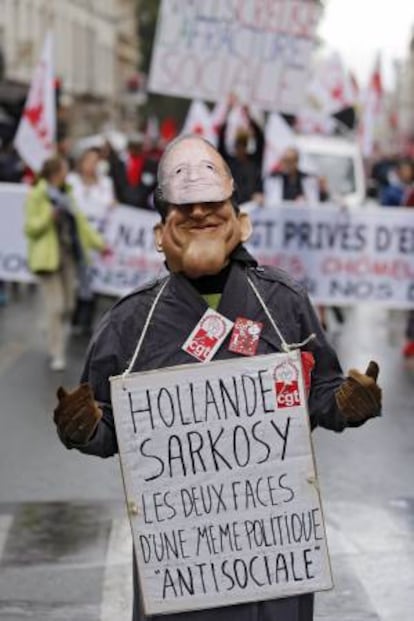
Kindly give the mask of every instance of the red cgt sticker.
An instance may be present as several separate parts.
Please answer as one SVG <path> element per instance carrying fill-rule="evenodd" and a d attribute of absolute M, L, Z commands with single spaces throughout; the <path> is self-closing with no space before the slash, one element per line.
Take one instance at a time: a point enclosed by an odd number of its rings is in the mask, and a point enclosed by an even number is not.
<path fill-rule="evenodd" d="M 258 322 L 242 317 L 238 317 L 235 322 L 230 342 L 229 349 L 230 351 L 247 356 L 254 356 L 257 351 L 260 336 L 263 326 L 262 322 Z"/>
<path fill-rule="evenodd" d="M 182 347 L 183 350 L 201 362 L 206 362 L 212 359 L 214 355 L 220 347 L 233 327 L 233 322 L 214 310 L 208 309 L 204 314 Z"/>
<path fill-rule="evenodd" d="M 274 382 L 276 397 L 276 402 L 279 409 L 295 407 L 301 405 L 298 379 L 299 377 L 299 372 L 294 363 L 290 361 L 286 361 L 275 367 L 274 372 Z"/>

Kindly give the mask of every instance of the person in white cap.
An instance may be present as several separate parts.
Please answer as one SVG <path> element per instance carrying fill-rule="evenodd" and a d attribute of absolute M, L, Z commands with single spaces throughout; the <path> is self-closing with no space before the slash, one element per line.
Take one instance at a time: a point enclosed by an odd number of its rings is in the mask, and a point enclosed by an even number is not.
<path fill-rule="evenodd" d="M 337 431 L 360 425 L 381 413 L 381 391 L 375 382 L 379 367 L 372 362 L 366 374 L 353 370 L 344 378 L 335 353 L 327 342 L 305 291 L 284 272 L 268 267 L 260 267 L 243 245 L 252 231 L 249 217 L 238 210 L 234 184 L 229 168 L 218 153 L 209 143 L 198 137 L 184 136 L 170 144 L 160 162 L 155 203 L 162 219 L 155 227 L 156 245 L 165 255 L 169 275 L 145 286 L 120 300 L 103 319 L 91 342 L 80 386 L 69 393 L 61 387 L 58 391 L 59 403 L 55 410 L 55 420 L 60 438 L 68 448 L 76 448 L 84 453 L 108 457 L 117 453 L 118 447 L 111 406 L 109 377 L 121 374 L 128 367 L 133 371 L 142 371 L 177 365 L 194 363 L 194 359 L 182 346 L 209 306 L 235 323 L 239 316 L 264 327 L 255 336 L 257 355 L 285 351 L 288 343 L 307 343 L 306 348 L 313 356 L 314 362 L 309 398 L 309 409 L 312 428 L 318 425 Z M 313 617 L 313 593 L 300 596 L 153 617 L 167 621 L 252 621 L 311 621 Z M 134 563 L 134 621 L 144 621 L 139 591 L 136 563 Z M 221 344 L 213 359 L 229 359 L 252 353 L 230 350 L 228 336 Z M 139 356 L 134 355 L 138 339 L 142 344 Z"/>

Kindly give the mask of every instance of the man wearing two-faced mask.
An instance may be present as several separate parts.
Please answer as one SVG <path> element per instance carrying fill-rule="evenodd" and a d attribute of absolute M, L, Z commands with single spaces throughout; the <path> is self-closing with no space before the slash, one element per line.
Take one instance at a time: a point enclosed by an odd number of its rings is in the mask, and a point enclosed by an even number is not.
<path fill-rule="evenodd" d="M 198 137 L 186 136 L 178 139 L 169 145 L 160 161 L 155 203 L 162 219 L 155 227 L 156 245 L 165 255 L 169 275 L 130 294 L 117 303 L 102 321 L 91 342 L 82 379 L 83 384 L 70 393 L 59 388 L 55 419 L 60 437 L 68 448 L 77 448 L 85 453 L 109 458 L 118 451 L 110 398 L 109 376 L 120 375 L 128 367 L 135 372 L 196 362 L 194 356 L 183 346 L 208 309 L 212 309 L 236 324 L 241 321 L 250 326 L 252 339 L 236 346 L 230 334 L 219 345 L 213 359 L 235 358 L 244 355 L 267 354 L 299 348 L 310 353 L 313 367 L 309 395 L 309 409 L 312 427 L 319 425 L 339 432 L 348 426 L 358 426 L 381 413 L 381 392 L 376 382 L 379 367 L 371 362 L 365 375 L 353 369 L 345 379 L 336 356 L 327 342 L 305 291 L 281 270 L 260 266 L 243 246 L 252 231 L 249 216 L 238 211 L 235 187 L 229 169 L 219 154 L 209 143 Z M 163 616 L 164 621 L 224 621 L 231 618 L 240 621 L 311 621 L 313 617 L 313 594 L 295 597 Z M 139 602 L 138 583 L 135 575 L 134 621 L 144 621 Z M 142 344 L 137 357 L 136 341 Z"/>

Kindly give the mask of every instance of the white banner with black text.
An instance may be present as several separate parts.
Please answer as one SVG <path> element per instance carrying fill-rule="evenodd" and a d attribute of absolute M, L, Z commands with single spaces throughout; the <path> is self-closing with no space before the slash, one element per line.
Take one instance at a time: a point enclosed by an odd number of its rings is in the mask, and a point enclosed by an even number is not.
<path fill-rule="evenodd" d="M 314 207 L 286 203 L 278 207 L 257 208 L 250 211 L 253 224 L 253 234 L 247 247 L 259 262 L 283 269 L 306 288 L 314 303 L 330 305 L 352 305 L 364 302 L 374 303 L 385 307 L 405 309 L 414 308 L 414 209 L 366 207 L 356 209 L 347 209 L 328 204 Z M 153 238 L 153 226 L 158 220 L 158 214 L 146 210 L 119 205 L 92 222 L 103 234 L 113 253 L 107 257 L 94 254 L 91 269 L 93 288 L 96 292 L 113 296 L 122 296 L 164 272 L 164 257 L 155 250 Z M 24 233 L 24 204 L 28 189 L 24 185 L 0 184 L 0 280 L 26 282 L 35 280 L 27 267 L 27 245 Z"/>

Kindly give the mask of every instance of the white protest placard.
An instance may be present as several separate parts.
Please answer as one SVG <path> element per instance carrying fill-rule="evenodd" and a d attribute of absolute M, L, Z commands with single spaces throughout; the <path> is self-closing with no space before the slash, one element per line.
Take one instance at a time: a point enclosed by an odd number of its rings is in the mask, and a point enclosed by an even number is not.
<path fill-rule="evenodd" d="M 161 94 L 216 101 L 223 99 L 228 93 L 233 92 L 243 101 L 260 109 L 296 113 L 303 104 L 316 31 L 321 14 L 321 7 L 319 2 L 296 0 L 228 0 L 221 2 L 214 0 L 163 0 L 160 10 L 149 78 L 149 90 Z"/>
<path fill-rule="evenodd" d="M 2 224 L 0 227 L 0 280 L 22 282 L 33 282 L 34 278 L 27 265 L 27 243 L 24 232 L 24 223 L 25 219 L 24 206 L 28 191 L 28 187 L 23 184 L 0 183 L 0 216 Z"/>
<path fill-rule="evenodd" d="M 406 208 L 386 208 L 366 207 L 348 209 L 325 203 L 318 207 L 287 203 L 277 207 L 259 208 L 252 212 L 253 233 L 248 246 L 259 263 L 281 268 L 303 285 L 315 303 L 333 305 L 347 305 L 368 302 L 391 308 L 414 308 L 414 210 Z"/>
<path fill-rule="evenodd" d="M 407 208 L 366 207 L 347 209 L 328 204 L 313 206 L 284 203 L 280 205 L 249 209 L 253 224 L 253 234 L 247 247 L 259 263 L 281 268 L 304 286 L 315 304 L 340 305 L 352 305 L 366 302 L 389 308 L 406 309 L 414 308 L 414 210 Z M 92 225 L 101 231 L 113 253 L 108 258 L 94 253 L 91 272 L 92 286 L 96 292 L 113 296 L 125 295 L 164 273 L 164 255 L 157 252 L 154 244 L 153 226 L 160 219 L 157 213 L 127 206 L 118 206 L 92 221 Z M 24 233 L 24 205 L 28 191 L 27 185 L 0 183 L 0 214 L 3 225 L 0 229 L 0 280 L 22 282 L 29 282 L 35 280 L 27 266 L 27 243 Z"/>
<path fill-rule="evenodd" d="M 103 257 L 97 253 L 92 253 L 90 274 L 93 290 L 104 295 L 117 296 L 126 295 L 149 280 L 163 273 L 164 256 L 155 250 L 153 226 L 160 219 L 157 213 L 142 209 L 119 205 L 107 212 L 103 209 L 102 214 L 90 219 L 92 226 L 101 232 L 112 251 L 111 255 Z M 24 225 L 25 217 L 24 208 L 29 190 L 28 185 L 0 183 L 0 213 L 3 226 L 0 227 L 0 280 L 20 282 L 32 282 L 36 279 L 27 267 L 27 240 L 24 233 Z"/>
<path fill-rule="evenodd" d="M 159 253 L 155 248 L 153 228 L 159 217 L 157 213 L 148 210 L 119 205 L 111 210 L 100 229 L 108 245 L 112 251 L 112 254 L 104 258 L 99 255 L 95 255 L 91 271 L 92 285 L 94 291 L 102 294 L 120 296 L 125 295 L 152 279 L 158 277 L 164 273 L 164 255 Z M 91 222 L 96 226 L 98 222 Z"/>
<path fill-rule="evenodd" d="M 126 495 L 129 511 L 145 613 L 149 615 L 204 609 L 279 598 L 332 588 L 332 580 L 310 436 L 310 428 L 299 352 L 293 352 L 173 367 L 111 378 L 111 395 Z"/>

